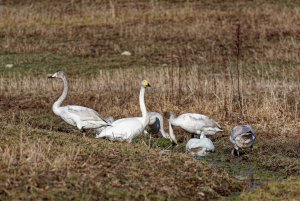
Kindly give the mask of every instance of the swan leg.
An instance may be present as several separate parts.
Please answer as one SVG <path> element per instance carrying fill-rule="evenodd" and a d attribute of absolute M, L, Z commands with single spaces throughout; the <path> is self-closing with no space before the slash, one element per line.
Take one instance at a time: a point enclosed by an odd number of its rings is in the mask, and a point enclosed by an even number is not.
<path fill-rule="evenodd" d="M 233 156 L 240 156 L 239 147 L 238 149 L 237 145 L 235 145 L 231 153 L 232 153 Z"/>
<path fill-rule="evenodd" d="M 238 150 L 238 149 L 233 148 L 231 154 L 234 156 L 238 156 L 236 157 L 240 156 L 240 154 Z"/>

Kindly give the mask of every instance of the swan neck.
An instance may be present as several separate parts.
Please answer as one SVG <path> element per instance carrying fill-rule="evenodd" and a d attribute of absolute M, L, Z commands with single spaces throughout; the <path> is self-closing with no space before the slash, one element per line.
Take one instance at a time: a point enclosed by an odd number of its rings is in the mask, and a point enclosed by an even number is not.
<path fill-rule="evenodd" d="M 174 134 L 171 121 L 169 121 L 169 132 L 170 136 L 174 135 Z"/>
<path fill-rule="evenodd" d="M 54 103 L 52 108 L 54 112 L 55 113 L 56 113 L 58 109 L 61 105 L 63 101 L 64 101 L 67 96 L 68 89 L 68 85 L 67 81 L 65 77 L 64 77 L 60 79 L 64 80 L 63 81 L 63 85 L 64 87 L 63 92 L 56 102 Z"/>
<path fill-rule="evenodd" d="M 142 113 L 143 125 L 146 126 L 149 122 L 149 117 L 147 113 L 147 110 L 145 104 L 144 98 L 145 92 L 145 88 L 143 87 L 141 87 L 139 96 L 139 100 L 140 108 Z"/>
<path fill-rule="evenodd" d="M 164 126 L 163 120 L 163 118 L 160 123 L 160 131 L 164 138 L 165 136 L 165 138 L 169 135 L 164 131 L 164 127 L 163 124 Z"/>
<path fill-rule="evenodd" d="M 172 125 L 177 126 L 176 118 L 174 114 L 171 114 L 169 120 L 169 121 Z"/>

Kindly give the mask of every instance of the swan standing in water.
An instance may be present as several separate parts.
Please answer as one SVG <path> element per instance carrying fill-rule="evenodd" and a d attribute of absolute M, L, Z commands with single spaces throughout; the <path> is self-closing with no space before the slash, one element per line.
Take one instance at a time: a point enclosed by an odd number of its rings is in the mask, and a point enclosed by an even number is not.
<path fill-rule="evenodd" d="M 249 148 L 252 150 L 254 142 L 256 138 L 256 135 L 253 129 L 250 125 L 246 124 L 248 125 L 239 125 L 234 127 L 231 133 L 230 140 L 234 145 L 234 147 L 231 153 L 235 156 L 239 156 L 240 154 L 240 150 L 246 149 Z"/>
<path fill-rule="evenodd" d="M 177 144 L 177 141 L 173 133 L 171 137 L 169 133 L 168 133 L 164 131 L 163 124 L 163 118 L 161 114 L 156 112 L 148 112 L 149 118 L 149 122 L 144 131 L 145 134 L 155 134 L 160 133 L 164 138 L 169 139 L 174 143 Z"/>
<path fill-rule="evenodd" d="M 60 106 L 65 99 L 67 95 L 68 89 L 68 85 L 66 77 L 63 71 L 60 71 L 48 76 L 48 78 L 58 78 L 63 80 L 64 87 L 62 95 L 59 97 L 57 101 L 53 104 L 52 109 L 54 113 L 58 116 L 59 116 L 67 123 L 73 126 L 75 126 L 81 131 L 84 129 L 93 129 L 100 128 L 104 126 L 109 126 L 110 124 L 98 114 L 95 110 L 85 107 L 73 105 L 64 106 Z"/>
<path fill-rule="evenodd" d="M 139 99 L 140 108 L 142 113 L 142 117 L 138 117 L 126 118 L 120 119 L 113 122 L 111 127 L 106 128 L 96 135 L 96 138 L 107 138 L 111 140 L 124 141 L 128 141 L 126 142 L 131 143 L 133 139 L 137 137 L 142 133 L 149 122 L 149 117 L 146 108 L 144 100 L 145 89 L 150 86 L 149 82 L 147 80 L 143 80 L 141 84 Z"/>
<path fill-rule="evenodd" d="M 215 148 L 212 142 L 209 138 L 204 137 L 199 139 L 195 138 L 190 139 L 186 145 L 186 152 L 189 153 L 194 156 L 206 156 L 208 153 L 213 152 L 214 152 Z"/>
<path fill-rule="evenodd" d="M 218 123 L 211 119 L 207 116 L 199 114 L 191 113 L 186 113 L 181 115 L 177 117 L 171 112 L 169 114 L 168 112 L 169 118 L 169 120 L 173 126 L 178 126 L 190 133 L 200 135 L 200 138 L 203 138 L 208 135 L 213 135 L 218 132 L 224 131 L 225 130 L 221 128 Z"/>

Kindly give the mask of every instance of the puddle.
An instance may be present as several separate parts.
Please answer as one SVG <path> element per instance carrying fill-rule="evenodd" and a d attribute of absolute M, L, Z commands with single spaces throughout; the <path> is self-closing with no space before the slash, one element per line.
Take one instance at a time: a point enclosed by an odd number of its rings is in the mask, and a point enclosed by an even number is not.
<path fill-rule="evenodd" d="M 248 191 L 259 187 L 272 181 L 279 180 L 283 177 L 274 172 L 260 169 L 250 162 L 242 162 L 238 160 L 227 160 L 223 158 L 222 158 L 203 157 L 205 158 L 194 158 L 196 159 L 204 161 L 213 166 L 226 170 L 231 176 L 243 184 L 243 191 Z M 235 192 L 237 193 L 233 193 L 236 195 L 240 194 L 242 192 Z"/>
<path fill-rule="evenodd" d="M 268 180 L 266 179 L 262 179 L 258 176 L 256 175 L 256 171 L 254 170 L 243 170 L 236 173 L 233 175 L 234 177 L 235 178 L 242 183 L 243 183 L 245 191 L 246 190 L 250 190 L 258 187 L 268 182 Z"/>

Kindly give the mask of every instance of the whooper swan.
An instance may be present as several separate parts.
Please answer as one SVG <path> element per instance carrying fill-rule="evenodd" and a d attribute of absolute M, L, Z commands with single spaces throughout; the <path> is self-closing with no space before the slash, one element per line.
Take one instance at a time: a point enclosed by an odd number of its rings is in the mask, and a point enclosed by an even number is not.
<path fill-rule="evenodd" d="M 240 150 L 243 150 L 249 148 L 252 150 L 254 142 L 256 138 L 256 135 L 253 129 L 250 125 L 246 124 L 248 125 L 239 125 L 234 127 L 232 131 L 230 136 L 230 140 L 234 145 L 234 147 L 232 151 L 232 155 L 237 156 L 241 155 L 240 154 Z"/>
<path fill-rule="evenodd" d="M 175 143 L 176 145 L 177 143 L 175 136 L 170 136 L 170 134 L 164 131 L 163 125 L 164 121 L 162 116 L 160 113 L 154 112 L 148 112 L 149 118 L 149 123 L 145 129 L 144 132 L 146 134 L 155 134 L 160 133 L 164 138 L 169 139 L 170 139 L 170 141 Z"/>
<path fill-rule="evenodd" d="M 182 114 L 181 115 L 177 117 L 172 113 L 170 111 L 169 116 L 169 120 L 173 126 L 178 126 L 190 133 L 200 135 L 200 139 L 208 135 L 213 135 L 217 132 L 224 131 L 215 121 L 204 115 L 192 113 L 188 113 Z"/>
<path fill-rule="evenodd" d="M 68 89 L 68 85 L 66 77 L 63 71 L 60 71 L 48 76 L 48 78 L 58 78 L 63 80 L 64 87 L 62 95 L 59 97 L 57 101 L 53 104 L 52 109 L 55 114 L 59 116 L 67 123 L 73 126 L 75 126 L 81 131 L 85 129 L 94 129 L 99 128 L 105 126 L 109 126 L 110 124 L 105 120 L 94 110 L 86 107 L 71 105 L 65 106 L 61 106 L 62 103 L 65 99 L 67 95 Z"/>
<path fill-rule="evenodd" d="M 194 156 L 206 156 L 208 153 L 213 152 L 214 152 L 215 148 L 212 142 L 209 138 L 204 137 L 199 139 L 195 138 L 190 139 L 186 145 L 186 152 L 189 153 Z"/>
<path fill-rule="evenodd" d="M 126 118 L 120 119 L 113 122 L 111 127 L 106 128 L 96 135 L 96 138 L 107 138 L 111 140 L 124 141 L 128 141 L 126 142 L 131 143 L 133 139 L 137 137 L 142 133 L 149 122 L 149 117 L 146 108 L 144 99 L 145 89 L 150 86 L 149 82 L 147 80 L 143 80 L 141 84 L 139 99 L 140 108 L 142 113 L 142 117 L 138 117 Z"/>

